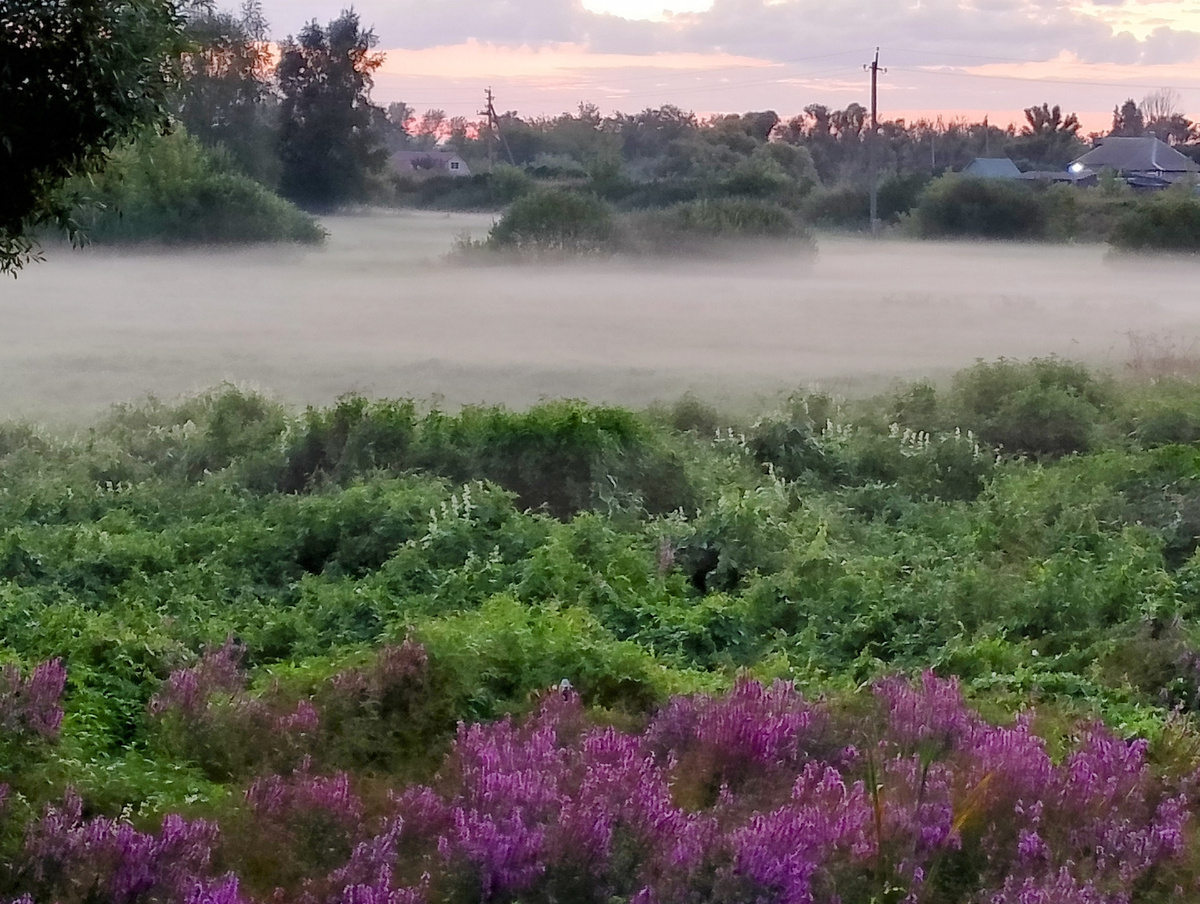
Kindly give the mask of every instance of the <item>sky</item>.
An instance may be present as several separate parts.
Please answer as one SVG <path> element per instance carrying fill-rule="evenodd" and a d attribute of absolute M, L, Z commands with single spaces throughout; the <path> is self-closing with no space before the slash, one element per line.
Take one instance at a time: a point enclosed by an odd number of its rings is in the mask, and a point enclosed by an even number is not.
<path fill-rule="evenodd" d="M 515 110 L 524 116 L 553 115 L 593 102 L 605 112 L 632 112 L 669 103 L 702 114 L 772 109 L 788 118 L 813 102 L 840 108 L 854 102 L 869 104 L 869 74 L 863 69 L 880 47 L 879 111 L 882 119 L 933 117 L 1023 121 L 1022 109 L 1045 102 L 1079 114 L 1086 131 L 1106 129 L 1115 105 L 1167 88 L 1178 94 L 1180 111 L 1200 120 L 1200 0 L 355 0 L 363 25 L 374 29 L 387 60 L 377 76 L 374 99 L 476 118 L 487 86 L 494 88 L 498 111 Z M 343 9 L 336 0 L 262 0 L 275 35 L 295 33 L 309 20 L 328 21 Z"/>

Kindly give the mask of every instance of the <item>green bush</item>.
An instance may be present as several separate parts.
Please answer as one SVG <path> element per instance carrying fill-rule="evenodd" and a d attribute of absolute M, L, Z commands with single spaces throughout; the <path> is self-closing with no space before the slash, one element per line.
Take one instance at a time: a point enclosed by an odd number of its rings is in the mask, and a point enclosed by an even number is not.
<path fill-rule="evenodd" d="M 493 481 L 516 494 L 520 505 L 564 518 L 595 506 L 641 506 L 652 512 L 663 513 L 691 503 L 691 490 L 679 459 L 652 435 L 647 425 L 629 412 L 571 402 L 542 404 L 526 412 L 509 412 L 499 408 L 467 408 L 454 417 L 435 412 L 421 421 L 410 464 L 461 483 L 475 478 Z"/>
<path fill-rule="evenodd" d="M 75 186 L 87 200 L 77 217 L 87 236 L 98 243 L 157 242 L 172 244 L 217 244 L 259 242 L 290 242 L 319 245 L 326 235 L 315 219 L 245 175 L 221 153 L 207 149 L 180 128 L 164 136 L 147 134 L 113 153 L 106 169 L 92 180 Z"/>
<path fill-rule="evenodd" d="M 1118 221 L 1110 237 L 1110 242 L 1115 249 L 1123 251 L 1162 251 L 1200 253 L 1200 201 L 1194 197 L 1167 192 L 1155 198 L 1141 201 Z"/>
<path fill-rule="evenodd" d="M 998 239 L 1032 239 L 1044 237 L 1047 230 L 1047 213 L 1039 197 L 1028 186 L 1000 179 L 972 178 L 950 173 L 934 181 L 923 192 L 913 214 L 914 225 L 919 235 L 926 237 L 960 237 Z"/>
<path fill-rule="evenodd" d="M 1053 456 L 1088 451 L 1099 438 L 1098 425 L 1113 402 L 1112 386 L 1092 375 L 1083 365 L 1046 357 L 1025 363 L 1004 359 L 992 363 L 982 362 L 955 376 L 953 393 L 959 424 L 972 429 L 987 442 L 1001 447 L 1008 453 Z"/>
<path fill-rule="evenodd" d="M 812 235 L 788 210 L 772 202 L 737 198 L 725 198 L 690 202 L 632 216 L 628 221 L 623 243 L 627 249 L 635 253 L 643 252 L 662 253 L 681 252 L 704 253 L 711 251 L 716 243 L 778 241 L 809 249 L 815 247 Z"/>
<path fill-rule="evenodd" d="M 609 250 L 614 233 L 614 218 L 607 204 L 595 196 L 554 188 L 543 188 L 523 196 L 516 200 L 489 234 L 486 244 L 491 249 L 535 252 L 594 253 Z"/>
<path fill-rule="evenodd" d="M 890 173 L 879 181 L 877 201 L 879 218 L 886 223 L 897 223 L 902 216 L 909 214 L 918 204 L 922 193 L 931 181 L 931 177 L 925 172 L 913 173 Z"/>
<path fill-rule="evenodd" d="M 409 400 L 373 402 L 361 396 L 347 396 L 329 410 L 308 409 L 302 429 L 295 431 L 277 487 L 286 492 L 297 492 L 310 487 L 322 475 L 340 484 L 376 469 L 396 469 L 405 467 L 416 430 L 415 406 Z"/>
<path fill-rule="evenodd" d="M 868 187 L 852 184 L 843 184 L 830 187 L 815 189 L 805 200 L 801 209 L 806 220 L 818 226 L 847 229 L 863 229 L 870 228 L 870 195 Z"/>

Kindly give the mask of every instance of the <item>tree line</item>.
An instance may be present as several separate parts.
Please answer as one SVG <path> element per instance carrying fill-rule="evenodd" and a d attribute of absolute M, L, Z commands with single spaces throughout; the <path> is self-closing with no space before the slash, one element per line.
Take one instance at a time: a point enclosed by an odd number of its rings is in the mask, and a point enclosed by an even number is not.
<path fill-rule="evenodd" d="M 382 107 L 370 101 L 371 75 L 382 62 L 373 32 L 362 29 L 353 13 L 345 13 L 324 29 L 310 23 L 297 39 L 287 38 L 276 66 L 267 52 L 268 31 L 257 2 L 247 2 L 239 14 L 208 11 L 190 18 L 186 32 L 198 48 L 186 57 L 189 70 L 179 116 L 188 129 L 207 143 L 228 147 L 249 172 L 298 202 L 311 206 L 366 199 L 389 151 L 452 149 L 478 169 L 496 159 L 544 176 L 568 175 L 617 166 L 636 178 L 711 178 L 739 167 L 800 168 L 824 185 L 862 181 L 869 172 L 870 111 L 856 102 L 840 110 L 815 102 L 789 118 L 771 110 L 701 117 L 670 103 L 633 113 L 603 114 L 593 102 L 557 116 L 522 116 L 515 110 L 500 114 L 494 130 L 488 123 L 431 109 L 421 113 L 402 101 Z M 938 117 L 880 122 L 878 155 L 884 171 L 937 173 L 960 169 L 979 156 L 1010 157 L 1024 169 L 1060 169 L 1081 154 L 1098 135 L 1083 135 L 1078 116 L 1048 102 L 1026 107 L 1022 123 L 1004 125 Z M 1111 136 L 1154 135 L 1200 157 L 1198 126 L 1181 113 L 1178 94 L 1161 90 L 1137 102 L 1130 98 L 1114 109 Z M 795 155 L 761 153 L 768 143 L 803 148 L 803 162 Z"/>
<path fill-rule="evenodd" d="M 616 197 L 631 184 L 660 186 L 639 196 L 645 204 L 677 200 L 679 182 L 736 195 L 806 194 L 814 186 L 863 186 L 871 170 L 870 113 L 858 102 L 839 109 L 814 102 L 788 118 L 772 110 L 701 117 L 672 104 L 606 116 L 591 102 L 558 116 L 499 115 L 496 127 L 433 109 L 420 114 L 406 103 L 376 104 L 371 97 L 374 75 L 385 60 L 376 35 L 351 8 L 325 25 L 313 21 L 275 45 L 258 0 L 246 0 L 236 13 L 219 9 L 206 0 L 82 0 L 68 8 L 50 0 L 21 0 L 0 10 L 0 27 L 17 39 L 0 45 L 0 91 L 9 113 L 0 124 L 0 167 L 7 190 L 0 192 L 0 268 L 8 269 L 31 253 L 30 231 L 47 222 L 74 232 L 77 198 L 61 189 L 68 176 L 103 169 L 112 148 L 150 128 L 179 128 L 261 185 L 314 212 L 356 202 L 404 200 L 386 163 L 390 152 L 452 148 L 477 169 L 494 160 L 506 161 L 534 178 L 586 177 Z M 885 173 L 931 175 L 962 168 L 977 156 L 1011 157 L 1024 169 L 1059 169 L 1084 152 L 1095 135 L 1082 135 L 1079 116 L 1046 102 L 1024 109 L 1024 123 L 1003 126 L 960 119 L 889 120 L 881 122 L 874 152 Z M 1164 91 L 1116 106 L 1109 135 L 1154 135 L 1199 159 L 1198 127 L 1180 111 L 1178 95 Z"/>

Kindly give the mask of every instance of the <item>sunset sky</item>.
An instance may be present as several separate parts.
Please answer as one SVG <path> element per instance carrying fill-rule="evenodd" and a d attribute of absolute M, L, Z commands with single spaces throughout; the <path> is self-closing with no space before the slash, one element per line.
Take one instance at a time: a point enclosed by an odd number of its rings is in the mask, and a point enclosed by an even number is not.
<path fill-rule="evenodd" d="M 1183 112 L 1200 119 L 1200 0 L 748 0 L 360 0 L 354 4 L 365 25 L 373 27 L 387 56 L 373 95 L 379 103 L 403 100 L 420 109 L 435 108 L 475 118 L 488 84 L 496 90 L 498 108 L 528 115 L 559 113 L 590 101 L 606 112 L 636 110 L 669 103 L 701 113 L 772 109 L 787 117 L 814 101 L 837 107 L 868 102 L 868 77 L 862 67 L 881 46 L 881 117 L 890 118 L 937 114 L 977 118 L 987 114 L 998 124 L 1021 119 L 1021 108 L 1046 101 L 1079 113 L 1087 130 L 1106 128 L 1114 105 L 1167 87 L 1179 93 Z M 264 0 L 264 9 L 276 35 L 297 32 L 308 19 L 329 20 L 342 8 L 328 0 Z"/>

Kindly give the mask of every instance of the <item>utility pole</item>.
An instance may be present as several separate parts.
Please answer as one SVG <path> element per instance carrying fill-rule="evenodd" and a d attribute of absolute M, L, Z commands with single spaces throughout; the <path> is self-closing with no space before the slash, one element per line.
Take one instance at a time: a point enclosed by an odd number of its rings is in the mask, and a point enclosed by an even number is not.
<path fill-rule="evenodd" d="M 488 127 L 488 170 L 490 174 L 494 169 L 494 162 L 495 136 L 493 123 L 494 111 L 494 97 L 490 85 L 486 91 L 486 107 L 484 111 L 480 111 L 480 115 L 487 115 Z"/>
<path fill-rule="evenodd" d="M 489 173 L 494 169 L 495 143 L 497 136 L 503 143 L 511 165 L 515 165 L 515 160 L 500 127 L 500 121 L 494 106 L 494 95 L 490 86 L 485 92 L 486 108 L 478 114 L 487 117 L 489 136 L 488 144 L 489 164 Z"/>
<path fill-rule="evenodd" d="M 879 67 L 879 48 L 877 47 L 873 61 L 863 67 L 871 72 L 871 131 L 869 137 L 869 159 L 871 186 L 870 191 L 870 219 L 872 235 L 877 234 L 878 230 L 878 170 L 877 149 L 879 129 L 878 118 L 878 76 L 880 71 L 887 72 Z"/>

